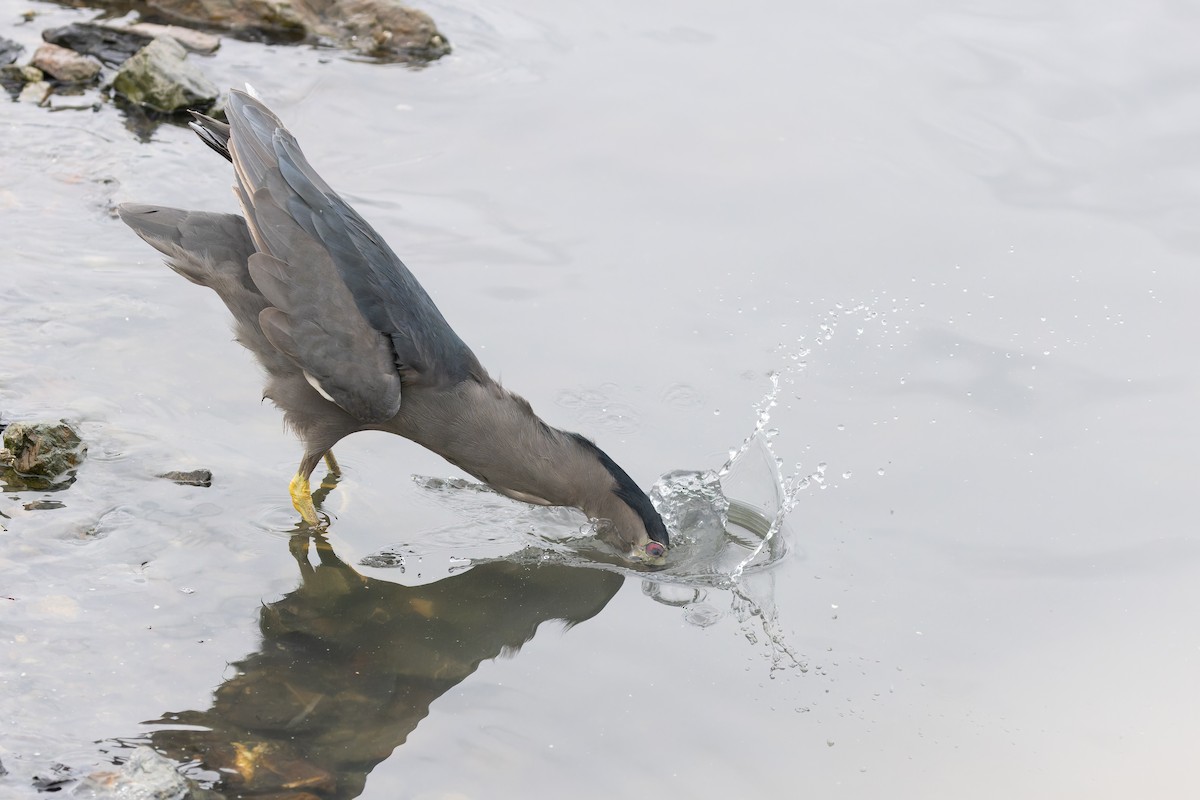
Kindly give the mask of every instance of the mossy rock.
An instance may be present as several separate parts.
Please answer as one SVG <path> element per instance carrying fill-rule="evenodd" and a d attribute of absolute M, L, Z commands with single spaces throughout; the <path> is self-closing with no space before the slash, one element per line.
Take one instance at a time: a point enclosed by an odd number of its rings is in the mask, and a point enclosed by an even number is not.
<path fill-rule="evenodd" d="M 0 452 L 0 476 L 10 489 L 25 489 L 44 490 L 64 488 L 75 480 L 75 471 L 86 453 L 86 448 L 77 432 L 66 421 L 55 423 L 12 423 L 3 430 L 3 448 Z"/>
<path fill-rule="evenodd" d="M 168 37 L 156 38 L 124 63 L 113 82 L 114 90 L 131 102 L 162 113 L 174 113 L 191 109 L 206 110 L 215 102 L 220 90 L 194 65 L 186 60 L 187 52 L 178 42 Z"/>

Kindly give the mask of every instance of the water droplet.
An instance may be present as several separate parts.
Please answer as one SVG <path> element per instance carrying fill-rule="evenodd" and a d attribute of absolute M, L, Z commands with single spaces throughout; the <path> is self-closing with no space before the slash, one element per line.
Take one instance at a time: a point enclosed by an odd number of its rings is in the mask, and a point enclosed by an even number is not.
<path fill-rule="evenodd" d="M 885 468 L 881 467 L 877 469 L 877 473 L 880 477 L 881 476 L 885 475 Z"/>
<path fill-rule="evenodd" d="M 842 473 L 842 478 L 847 480 L 851 478 L 852 476 L 852 472 L 850 471 L 846 471 Z"/>
<path fill-rule="evenodd" d="M 839 431 L 844 431 L 845 429 L 845 425 L 843 424 L 838 424 L 835 428 Z"/>
<path fill-rule="evenodd" d="M 720 413 L 720 409 L 713 409 L 715 410 L 713 412 L 714 416 L 719 416 L 721 412 Z"/>

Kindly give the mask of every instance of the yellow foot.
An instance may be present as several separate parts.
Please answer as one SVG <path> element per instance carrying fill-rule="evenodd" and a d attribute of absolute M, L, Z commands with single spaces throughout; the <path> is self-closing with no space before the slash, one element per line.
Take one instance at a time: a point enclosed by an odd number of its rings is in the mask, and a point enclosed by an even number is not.
<path fill-rule="evenodd" d="M 289 488 L 293 505 L 307 524 L 314 527 L 320 525 L 320 521 L 317 515 L 311 494 L 308 477 L 297 473 L 290 482 Z"/>

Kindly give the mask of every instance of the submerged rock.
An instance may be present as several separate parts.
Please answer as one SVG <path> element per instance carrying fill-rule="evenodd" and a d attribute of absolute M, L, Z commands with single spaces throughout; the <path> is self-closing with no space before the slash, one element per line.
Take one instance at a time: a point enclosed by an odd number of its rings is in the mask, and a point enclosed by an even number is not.
<path fill-rule="evenodd" d="M 94 59 L 58 45 L 47 42 L 39 46 L 31 58 L 31 64 L 59 81 L 70 82 L 84 82 L 94 80 L 101 70 L 101 64 Z"/>
<path fill-rule="evenodd" d="M 219 96 L 219 89 L 195 66 L 186 60 L 187 50 L 171 37 L 159 37 L 125 62 L 113 82 L 114 90 L 133 103 L 164 113 L 172 113 L 189 109 L 207 110 Z"/>
<path fill-rule="evenodd" d="M 212 474 L 210 470 L 204 469 L 199 469 L 188 471 L 172 471 L 158 475 L 158 477 L 173 481 L 177 484 L 204 487 L 211 487 L 212 479 Z"/>
<path fill-rule="evenodd" d="M 42 499 L 34 501 L 24 504 L 23 508 L 28 511 L 41 510 L 51 510 L 64 508 L 65 504 L 59 501 Z"/>
<path fill-rule="evenodd" d="M 19 43 L 0 36 L 0 65 L 8 65 L 14 63 L 21 52 L 24 50 L 24 46 Z"/>
<path fill-rule="evenodd" d="M 72 24 L 43 31 L 42 36 L 46 42 L 66 48 L 81 54 L 93 56 L 108 64 L 119 65 L 128 59 L 152 41 L 154 37 L 145 33 L 119 29 L 91 23 L 72 23 Z"/>
<path fill-rule="evenodd" d="M 57 423 L 12 423 L 4 429 L 2 440 L 4 449 L 0 450 L 0 476 L 10 487 L 40 489 L 62 488 L 74 481 L 74 473 L 86 453 L 86 448 L 76 431 L 64 421 Z"/>
<path fill-rule="evenodd" d="M 89 800 L 187 800 L 201 795 L 193 794 L 193 784 L 180 774 L 176 763 L 160 755 L 149 747 L 142 746 L 135 749 L 120 770 L 93 773 L 80 782 L 72 792 L 72 796 Z"/>

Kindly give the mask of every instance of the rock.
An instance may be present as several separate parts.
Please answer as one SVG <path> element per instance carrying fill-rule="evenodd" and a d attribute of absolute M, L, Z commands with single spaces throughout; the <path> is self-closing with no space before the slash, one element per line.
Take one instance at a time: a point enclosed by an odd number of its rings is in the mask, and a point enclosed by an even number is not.
<path fill-rule="evenodd" d="M 51 94 L 44 105 L 54 112 L 68 110 L 98 112 L 104 104 L 98 93 L 90 93 L 86 95 L 61 94 L 56 92 Z"/>
<path fill-rule="evenodd" d="M 438 31 L 431 18 L 424 13 L 400 5 L 393 0 L 309 0 L 310 4 L 319 8 L 321 24 L 317 26 L 318 33 L 351 47 L 364 55 L 388 61 L 428 61 L 436 59 L 450 52 L 449 43 Z"/>
<path fill-rule="evenodd" d="M 34 81 L 26 84 L 20 91 L 17 98 L 18 102 L 40 105 L 44 104 L 49 95 L 52 90 L 51 84 L 46 81 Z"/>
<path fill-rule="evenodd" d="M 301 12 L 294 8 L 291 0 L 149 0 L 146 4 L 151 18 L 185 26 L 215 27 L 246 38 L 291 42 L 303 41 L 307 34 L 307 25 Z"/>
<path fill-rule="evenodd" d="M 19 54 L 24 50 L 24 46 L 19 43 L 0 36 L 0 65 L 6 65 L 13 64 L 16 60 Z"/>
<path fill-rule="evenodd" d="M 12 80 L 22 84 L 36 82 L 44 80 L 44 73 L 38 68 L 28 65 L 7 65 L 0 68 L 0 74 L 6 82 Z"/>
<path fill-rule="evenodd" d="M 169 36 L 177 41 L 191 52 L 203 54 L 212 54 L 220 48 L 220 37 L 211 34 L 175 25 L 167 25 L 145 22 L 139 22 L 119 29 L 147 35 L 153 38 L 161 36 Z"/>
<path fill-rule="evenodd" d="M 26 84 L 39 82 L 44 80 L 44 74 L 38 69 L 32 66 L 11 64 L 0 66 L 0 84 L 15 97 L 19 94 Z"/>
<path fill-rule="evenodd" d="M 12 423 L 4 429 L 2 440 L 4 449 L 0 451 L 0 470 L 6 483 L 17 488 L 60 488 L 73 482 L 75 470 L 81 462 L 86 450 L 79 435 L 64 421 L 57 423 Z"/>
<path fill-rule="evenodd" d="M 134 103 L 161 112 L 170 113 L 190 109 L 207 109 L 218 98 L 219 90 L 199 69 L 186 60 L 187 51 L 171 37 L 161 37 L 154 40 L 126 62 L 121 68 L 113 82 L 113 88 L 124 97 Z"/>
<path fill-rule="evenodd" d="M 49 500 L 38 500 L 24 504 L 23 508 L 28 511 L 62 509 L 66 505 L 59 501 Z"/>
<path fill-rule="evenodd" d="M 45 41 L 71 50 L 81 54 L 94 56 L 103 62 L 114 65 L 121 64 L 151 42 L 154 37 L 145 33 L 88 23 L 73 23 L 68 25 L 43 31 L 42 36 Z"/>
<path fill-rule="evenodd" d="M 82 780 L 73 790 L 72 796 L 91 800 L 187 800 L 201 795 L 193 793 L 194 785 L 180 774 L 176 763 L 160 755 L 148 746 L 140 746 L 133 750 L 128 760 L 119 771 L 109 771 L 93 773 Z"/>
<path fill-rule="evenodd" d="M 148 12 L 158 18 L 179 24 L 215 27 L 245 38 L 292 42 L 324 43 L 353 49 L 363 55 L 386 61 L 426 62 L 436 59 L 450 52 L 450 45 L 427 14 L 401 5 L 395 0 L 147 0 Z"/>
<path fill-rule="evenodd" d="M 100 73 L 101 65 L 96 60 L 60 46 L 46 42 L 37 48 L 31 59 L 31 64 L 58 80 L 66 82 L 80 82 L 91 81 Z"/>
<path fill-rule="evenodd" d="M 212 482 L 212 474 L 210 470 L 204 469 L 198 469 L 190 471 L 172 471 L 158 475 L 158 477 L 170 480 L 181 485 L 187 485 L 203 487 L 210 487 Z"/>

